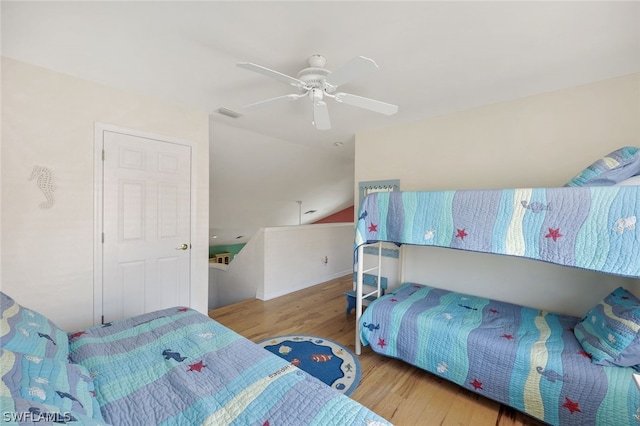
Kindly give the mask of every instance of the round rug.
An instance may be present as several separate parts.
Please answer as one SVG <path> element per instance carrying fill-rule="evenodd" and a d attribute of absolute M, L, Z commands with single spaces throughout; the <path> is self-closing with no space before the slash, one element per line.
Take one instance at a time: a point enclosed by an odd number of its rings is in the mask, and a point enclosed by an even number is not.
<path fill-rule="evenodd" d="M 257 343 L 259 345 L 301 369 L 342 393 L 349 395 L 355 390 L 359 383 L 361 375 L 361 368 L 360 363 L 355 354 L 341 344 L 321 337 L 308 335 L 284 335 L 268 338 Z"/>

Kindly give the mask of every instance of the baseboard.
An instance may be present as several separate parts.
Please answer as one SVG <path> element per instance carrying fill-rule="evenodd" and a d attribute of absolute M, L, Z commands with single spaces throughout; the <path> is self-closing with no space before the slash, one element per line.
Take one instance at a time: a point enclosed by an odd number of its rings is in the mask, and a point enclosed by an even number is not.
<path fill-rule="evenodd" d="M 259 292 L 256 294 L 256 298 L 264 301 L 269 300 L 292 293 L 296 291 L 302 290 L 316 285 L 324 283 L 328 281 L 348 275 L 354 272 L 351 270 L 345 270 L 326 276 L 321 277 L 316 281 L 312 281 L 307 283 L 273 292 L 267 292 L 265 293 Z"/>

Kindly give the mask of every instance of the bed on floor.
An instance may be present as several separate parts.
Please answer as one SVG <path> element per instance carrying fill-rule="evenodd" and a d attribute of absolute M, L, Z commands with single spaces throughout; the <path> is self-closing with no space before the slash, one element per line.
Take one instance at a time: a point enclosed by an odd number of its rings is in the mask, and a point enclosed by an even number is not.
<path fill-rule="evenodd" d="M 19 304 L 6 294 L 0 292 L 0 339 L 2 346 L 0 353 L 0 408 L 3 424 L 160 425 L 337 425 L 385 425 L 390 424 L 370 410 L 238 334 L 195 310 L 183 307 L 165 309 L 67 334 L 44 316 Z"/>
<path fill-rule="evenodd" d="M 441 247 L 521 257 L 632 278 L 640 278 L 640 231 L 635 224 L 640 212 L 640 148 L 624 147 L 611 153 L 589 166 L 563 187 L 467 191 L 376 192 L 363 199 L 356 229 L 356 353 L 360 352 L 361 341 L 375 352 L 400 359 L 553 425 L 636 425 L 640 420 L 640 393 L 632 375 L 640 368 L 640 300 L 624 288 L 618 288 L 597 304 L 582 319 L 412 283 L 406 283 L 382 296 L 376 291 L 363 295 L 362 282 L 364 273 L 363 250 L 365 245 L 382 242 Z M 362 313 L 362 300 L 372 294 L 377 297 Z"/>

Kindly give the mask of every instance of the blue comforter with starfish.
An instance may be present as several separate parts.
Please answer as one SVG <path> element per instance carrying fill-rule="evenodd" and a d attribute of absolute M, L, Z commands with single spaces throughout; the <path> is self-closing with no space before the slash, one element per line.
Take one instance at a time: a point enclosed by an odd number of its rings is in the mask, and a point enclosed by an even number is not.
<path fill-rule="evenodd" d="M 372 193 L 365 198 L 360 209 L 355 238 L 356 247 L 368 243 L 380 241 L 450 248 L 523 257 L 563 265 L 632 277 L 640 277 L 640 227 L 635 226 L 640 213 L 640 186 L 593 186 L 586 187 L 529 188 L 485 190 L 464 190 Z"/>
<path fill-rule="evenodd" d="M 169 308 L 69 334 L 71 360 L 86 367 L 94 378 L 96 397 L 105 421 L 115 425 L 260 425 L 389 425 L 386 421 L 371 411 L 294 366 L 206 316 L 188 308 Z"/>
<path fill-rule="evenodd" d="M 574 336 L 573 328 L 580 319 L 479 297 L 471 296 L 411 283 L 406 283 L 394 291 L 372 302 L 361 317 L 360 334 L 362 341 L 378 353 L 397 358 L 424 369 L 477 393 L 513 407 L 553 425 L 608 425 L 612 426 L 635 425 L 640 421 L 640 393 L 632 377 L 632 368 L 595 365 Z"/>
<path fill-rule="evenodd" d="M 523 257 L 568 266 L 636 278 L 640 277 L 640 227 L 635 225 L 640 214 L 640 186 L 613 186 L 618 183 L 640 173 L 640 147 L 623 147 L 611 153 L 587 167 L 563 187 L 480 190 L 459 190 L 373 193 L 365 197 L 360 208 L 355 235 L 355 246 L 381 241 L 393 243 L 444 247 L 465 250 Z"/>

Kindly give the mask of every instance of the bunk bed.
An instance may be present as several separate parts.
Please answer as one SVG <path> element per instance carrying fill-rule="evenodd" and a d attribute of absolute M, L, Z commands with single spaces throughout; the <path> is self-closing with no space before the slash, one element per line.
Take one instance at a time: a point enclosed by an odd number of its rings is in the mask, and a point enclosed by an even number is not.
<path fill-rule="evenodd" d="M 404 283 L 383 295 L 379 288 L 364 294 L 362 277 L 374 271 L 381 277 L 382 243 L 441 247 L 519 257 L 632 278 L 640 278 L 640 228 L 635 227 L 640 211 L 640 148 L 624 147 L 611 153 L 587 167 L 563 187 L 373 193 L 364 198 L 360 208 L 355 234 L 356 292 L 356 353 L 361 354 L 361 342 L 382 355 L 395 357 L 553 425 L 631 425 L 640 422 L 640 392 L 632 374 L 640 369 L 640 300 L 623 288 L 616 289 L 581 318 L 564 315 L 413 283 Z M 372 268 L 365 269 L 364 248 L 374 244 L 378 246 L 378 264 Z M 367 298 L 375 298 L 363 313 L 363 301 Z"/>

